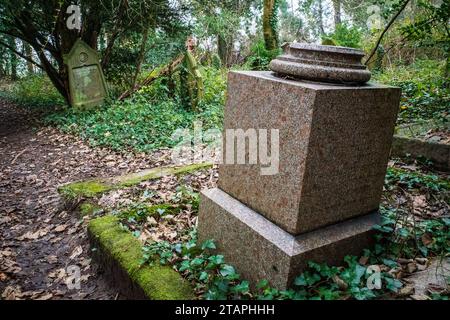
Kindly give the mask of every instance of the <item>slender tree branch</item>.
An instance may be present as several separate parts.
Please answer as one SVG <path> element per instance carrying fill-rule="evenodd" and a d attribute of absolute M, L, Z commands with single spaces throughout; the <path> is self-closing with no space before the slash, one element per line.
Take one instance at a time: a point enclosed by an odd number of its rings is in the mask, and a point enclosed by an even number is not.
<path fill-rule="evenodd" d="M 403 11 L 406 7 L 409 4 L 410 0 L 406 0 L 403 4 L 399 10 L 391 19 L 383 31 L 378 39 L 376 44 L 375 47 L 374 47 L 366 60 L 365 65 L 369 65 L 368 64 L 374 56 L 384 36 L 398 17 Z"/>
<path fill-rule="evenodd" d="M 0 30 L 0 33 L 3 34 L 17 38 L 31 45 L 40 46 L 38 43 L 35 43 L 31 41 L 31 40 L 20 33 L 16 33 L 6 30 Z M 43 49 L 45 48 L 40 48 Z"/>
<path fill-rule="evenodd" d="M 115 25 L 115 27 L 112 32 L 110 38 L 108 38 L 108 43 L 103 56 L 101 64 L 102 64 L 102 68 L 105 68 L 109 63 L 110 57 L 112 53 L 113 48 L 117 39 L 121 34 L 123 30 L 123 19 L 124 13 L 125 15 L 128 10 L 128 1 L 123 1 L 120 5 L 117 13 L 114 20 L 118 22 Z"/>
<path fill-rule="evenodd" d="M 16 50 L 12 47 L 2 41 L 0 41 L 0 45 L 1 45 L 7 48 L 23 59 L 31 63 L 44 70 L 44 67 L 40 64 L 29 58 L 18 51 Z"/>
<path fill-rule="evenodd" d="M 17 33 L 16 33 L 12 30 L 0 30 L 0 33 L 14 37 L 21 38 L 22 40 L 22 38 L 21 34 Z"/>
<path fill-rule="evenodd" d="M 132 84 L 130 90 L 130 91 L 134 90 L 139 74 L 141 70 L 142 64 L 145 57 L 147 40 L 148 40 L 148 35 L 150 27 L 150 24 L 147 24 L 142 33 L 142 40 L 139 54 L 136 66 L 136 70 L 133 78 L 132 79 Z"/>

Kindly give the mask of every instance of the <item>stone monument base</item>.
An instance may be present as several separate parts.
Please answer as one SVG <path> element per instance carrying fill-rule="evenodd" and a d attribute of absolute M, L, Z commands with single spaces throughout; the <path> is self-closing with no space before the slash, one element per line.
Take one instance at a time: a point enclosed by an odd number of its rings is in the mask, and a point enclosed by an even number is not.
<path fill-rule="evenodd" d="M 346 255 L 357 255 L 372 245 L 373 239 L 372 227 L 379 222 L 379 213 L 375 212 L 296 236 L 290 234 L 220 189 L 216 188 L 202 192 L 201 206 L 198 229 L 201 242 L 210 239 L 214 239 L 219 253 L 224 255 L 226 262 L 236 267 L 242 278 L 250 281 L 252 285 L 263 279 L 267 279 L 271 285 L 281 290 L 285 289 L 292 285 L 295 279 L 307 266 L 308 261 L 337 265 L 341 263 Z"/>

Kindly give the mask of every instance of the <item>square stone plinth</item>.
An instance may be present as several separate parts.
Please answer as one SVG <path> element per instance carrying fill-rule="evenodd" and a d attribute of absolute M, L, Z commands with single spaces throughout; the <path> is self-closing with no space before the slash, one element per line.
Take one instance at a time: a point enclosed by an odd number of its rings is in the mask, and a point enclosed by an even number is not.
<path fill-rule="evenodd" d="M 224 163 L 219 169 L 218 187 L 293 235 L 297 235 L 352 218 L 367 214 L 378 209 L 390 152 L 401 91 L 397 88 L 373 84 L 351 86 L 288 80 L 277 77 L 270 72 L 230 72 L 228 82 L 228 94 L 225 114 L 224 129 L 257 129 L 279 129 L 279 173 L 274 175 L 261 175 L 261 165 L 237 164 Z M 226 153 L 226 140 L 224 147 Z"/>
<path fill-rule="evenodd" d="M 307 265 L 308 261 L 312 261 L 334 265 L 341 264 L 345 255 L 358 255 L 372 244 L 372 227 L 379 222 L 379 214 L 376 212 L 297 236 L 293 236 L 229 195 L 219 188 L 203 191 L 201 201 L 199 217 L 199 240 L 202 242 L 209 239 L 214 239 L 219 253 L 224 255 L 226 262 L 236 267 L 239 274 L 254 285 L 262 279 L 267 279 L 272 286 L 282 290 L 288 288 Z"/>

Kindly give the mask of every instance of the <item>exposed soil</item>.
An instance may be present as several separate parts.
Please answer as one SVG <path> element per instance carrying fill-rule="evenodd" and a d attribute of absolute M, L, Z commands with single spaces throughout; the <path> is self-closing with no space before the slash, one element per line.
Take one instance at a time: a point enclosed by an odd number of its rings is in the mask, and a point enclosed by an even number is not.
<path fill-rule="evenodd" d="M 168 159 L 161 154 L 147 155 L 119 155 L 100 148 L 92 149 L 83 142 L 73 137 L 64 135 L 53 129 L 40 126 L 37 116 L 31 112 L 8 102 L 0 100 L 0 276 L 0 299 L 112 299 L 119 298 L 117 290 L 109 285 L 95 265 L 91 263 L 86 232 L 86 221 L 65 210 L 56 188 L 62 184 L 94 177 L 116 175 L 153 167 L 166 163 Z M 69 289 L 66 283 L 70 278 L 69 270 L 74 270 L 72 266 L 79 266 L 81 273 L 81 289 Z"/>

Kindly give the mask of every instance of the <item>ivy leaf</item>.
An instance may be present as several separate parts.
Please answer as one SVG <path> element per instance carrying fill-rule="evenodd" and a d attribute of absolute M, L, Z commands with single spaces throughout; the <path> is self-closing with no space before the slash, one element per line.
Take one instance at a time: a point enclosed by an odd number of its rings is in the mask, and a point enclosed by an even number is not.
<path fill-rule="evenodd" d="M 208 258 L 209 264 L 207 265 L 207 269 L 214 269 L 224 263 L 224 256 L 220 255 L 213 255 L 215 256 L 211 256 Z"/>
<path fill-rule="evenodd" d="M 215 281 L 214 280 L 214 285 L 220 292 L 224 293 L 228 292 L 229 286 L 229 281 L 225 279 L 220 279 Z M 226 299 L 226 295 L 223 295 L 224 299 Z"/>
<path fill-rule="evenodd" d="M 386 283 L 386 287 L 391 291 L 396 292 L 403 286 L 402 282 L 399 281 L 399 280 L 392 278 L 386 277 L 385 279 Z"/>
<path fill-rule="evenodd" d="M 203 264 L 205 260 L 201 258 L 200 258 L 196 257 L 198 258 L 193 259 L 190 264 L 195 267 L 195 266 L 199 266 Z"/>
<path fill-rule="evenodd" d="M 186 270 L 190 270 L 190 262 L 189 260 L 186 260 L 182 261 L 179 271 L 182 272 Z"/>
<path fill-rule="evenodd" d="M 259 281 L 256 287 L 258 288 L 256 289 L 262 289 L 266 288 L 269 284 L 268 280 L 264 279 L 260 281 Z"/>
<path fill-rule="evenodd" d="M 133 231 L 132 234 L 134 237 L 139 238 L 141 234 L 141 232 L 139 231 Z"/>
<path fill-rule="evenodd" d="M 358 284 L 360 283 L 361 279 L 364 275 L 366 272 L 366 268 L 360 265 L 361 264 L 356 264 L 355 269 L 355 278 L 353 279 L 353 283 Z"/>
<path fill-rule="evenodd" d="M 376 295 L 370 289 L 366 288 L 358 288 L 354 287 L 356 288 L 352 288 L 351 292 L 354 298 L 358 300 L 365 300 L 376 297 Z"/>
<path fill-rule="evenodd" d="M 206 296 L 204 296 L 206 300 L 217 300 L 218 295 L 216 291 L 212 290 L 208 290 L 208 292 L 204 295 Z"/>
<path fill-rule="evenodd" d="M 293 297 L 293 300 L 306 300 L 307 298 L 307 292 L 304 290 L 299 290 L 301 291 L 296 291 Z"/>
<path fill-rule="evenodd" d="M 178 253 L 182 253 L 182 245 L 183 244 L 179 243 L 174 246 L 174 250 Z"/>
<path fill-rule="evenodd" d="M 232 288 L 233 292 L 237 293 L 241 293 L 243 294 L 249 292 L 249 282 L 247 281 L 243 281 Z"/>
<path fill-rule="evenodd" d="M 311 286 L 315 284 L 321 280 L 321 278 L 319 274 L 313 274 L 311 275 L 307 273 L 308 276 L 306 278 L 307 283 L 310 287 Z"/>
<path fill-rule="evenodd" d="M 201 281 L 206 281 L 208 278 L 208 273 L 204 271 L 203 270 L 200 274 L 199 279 Z"/>
<path fill-rule="evenodd" d="M 223 277 L 227 277 L 232 276 L 236 274 L 234 267 L 229 265 L 224 265 L 220 271 L 220 273 Z"/>
<path fill-rule="evenodd" d="M 445 224 L 446 226 L 450 226 L 450 218 L 443 218 L 442 220 Z"/>
<path fill-rule="evenodd" d="M 188 242 L 185 246 L 186 250 L 190 251 L 192 249 L 197 246 L 196 245 L 196 244 L 192 242 Z"/>
<path fill-rule="evenodd" d="M 398 263 L 396 261 L 389 259 L 383 259 L 383 264 L 384 264 L 389 267 L 391 268 L 395 268 L 398 267 Z"/>
<path fill-rule="evenodd" d="M 294 282 L 295 285 L 298 286 L 306 286 L 307 284 L 307 282 L 304 275 L 302 273 L 302 275 L 297 277 Z"/>
<path fill-rule="evenodd" d="M 213 240 L 206 240 L 202 245 L 202 250 L 211 249 L 216 249 L 216 246 Z"/>
<path fill-rule="evenodd" d="M 418 247 L 421 253 L 424 257 L 427 257 L 428 255 L 428 248 L 422 245 L 418 245 Z"/>

